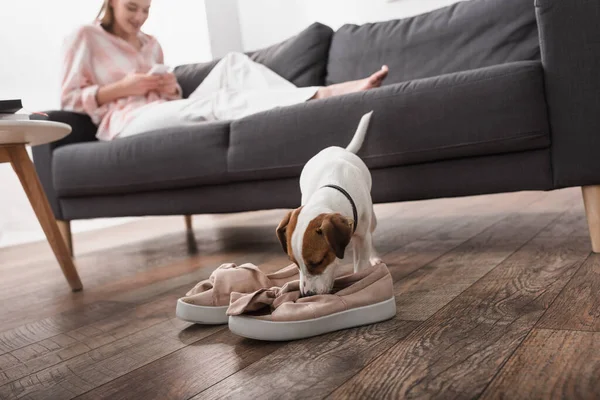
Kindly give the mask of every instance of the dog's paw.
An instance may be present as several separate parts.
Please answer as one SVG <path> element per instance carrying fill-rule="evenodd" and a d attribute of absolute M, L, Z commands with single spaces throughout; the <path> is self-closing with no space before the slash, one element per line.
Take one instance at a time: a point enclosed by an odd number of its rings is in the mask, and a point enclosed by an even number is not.
<path fill-rule="evenodd" d="M 383 263 L 383 260 L 381 258 L 377 257 L 372 257 L 371 256 L 370 261 L 371 266 L 374 266 Z"/>

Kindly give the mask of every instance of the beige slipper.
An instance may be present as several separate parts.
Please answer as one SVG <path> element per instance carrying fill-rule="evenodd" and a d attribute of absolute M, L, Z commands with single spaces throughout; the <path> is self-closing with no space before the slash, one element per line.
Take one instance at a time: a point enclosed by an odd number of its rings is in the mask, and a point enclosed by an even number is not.
<path fill-rule="evenodd" d="M 245 264 L 238 266 L 232 263 L 222 265 L 214 271 L 208 279 L 200 282 L 183 297 L 178 300 L 176 310 L 176 316 L 185 321 L 203 324 L 224 324 L 228 322 L 227 310 L 230 302 L 230 293 L 235 292 L 250 293 L 263 288 L 283 285 L 290 281 L 299 279 L 298 268 L 293 264 L 271 274 L 265 274 L 252 264 Z"/>
<path fill-rule="evenodd" d="M 229 317 L 229 328 L 234 333 L 247 338 L 276 341 L 301 339 L 343 329 L 384 321 L 396 316 L 396 305 L 393 293 L 393 281 L 386 264 L 378 264 L 357 273 L 335 279 L 333 294 L 300 297 L 299 281 L 295 280 L 287 283 L 282 287 L 262 288 L 248 294 L 232 291 L 231 300 L 227 313 Z"/>

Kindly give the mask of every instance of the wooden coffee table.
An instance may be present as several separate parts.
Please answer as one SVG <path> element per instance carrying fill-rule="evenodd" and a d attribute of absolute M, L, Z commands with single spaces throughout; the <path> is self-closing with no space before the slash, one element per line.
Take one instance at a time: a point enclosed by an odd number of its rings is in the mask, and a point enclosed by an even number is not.
<path fill-rule="evenodd" d="M 63 138 L 71 133 L 71 127 L 66 124 L 48 121 L 20 121 L 0 120 L 0 163 L 10 162 L 17 175 L 60 266 L 64 275 L 73 291 L 82 290 L 82 284 L 72 258 L 58 226 L 55 218 L 39 180 L 33 164 L 26 150 L 25 145 L 39 145 L 49 143 Z"/>

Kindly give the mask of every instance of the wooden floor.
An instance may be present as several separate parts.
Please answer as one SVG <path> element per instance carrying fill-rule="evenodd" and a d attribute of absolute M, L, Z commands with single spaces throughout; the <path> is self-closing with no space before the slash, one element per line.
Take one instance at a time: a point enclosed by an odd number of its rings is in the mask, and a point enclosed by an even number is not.
<path fill-rule="evenodd" d="M 224 326 L 197 326 L 175 319 L 175 300 L 222 262 L 253 262 L 271 271 L 289 264 L 273 232 L 285 210 L 230 215 L 194 217 L 195 237 L 186 236 L 183 217 L 151 218 L 75 237 L 76 259 L 85 288 L 82 293 L 71 293 L 45 242 L 0 250 L 0 399 L 149 399 L 372 398 L 594 399 L 600 397 L 600 258 L 592 253 L 579 189 L 550 192 L 530 192 L 376 206 L 380 222 L 375 241 L 394 278 L 398 312 L 395 320 L 290 343 L 266 343 L 238 338 Z"/>

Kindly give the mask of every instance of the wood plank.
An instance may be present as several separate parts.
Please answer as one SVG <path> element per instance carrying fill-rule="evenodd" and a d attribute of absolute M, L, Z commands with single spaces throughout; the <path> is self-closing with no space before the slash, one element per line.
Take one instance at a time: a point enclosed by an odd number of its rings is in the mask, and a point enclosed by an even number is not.
<path fill-rule="evenodd" d="M 157 241 L 157 235 L 162 238 L 177 237 L 182 238 L 187 235 L 181 230 L 181 216 L 162 216 L 158 217 L 141 217 L 131 218 L 131 222 L 96 230 L 77 233 L 78 243 L 77 249 L 78 254 L 90 254 L 96 252 L 110 253 L 120 248 L 127 247 L 131 248 L 146 243 L 148 244 Z M 225 227 L 237 224 L 248 227 L 252 219 L 262 218 L 273 218 L 286 212 L 283 210 L 271 210 L 250 215 L 246 213 L 199 215 L 195 217 L 197 228 L 195 229 L 196 237 L 200 244 L 215 236 L 214 233 Z M 0 248 L 0 268 L 16 268 L 55 259 L 46 241 L 35 242 Z M 160 248 L 158 242 L 153 248 Z M 76 220 L 73 224 L 79 224 Z M 27 253 L 27 257 L 22 256 Z"/>
<path fill-rule="evenodd" d="M 149 328 L 172 318 L 172 312 L 178 297 L 176 294 L 171 294 L 137 307 L 132 307 L 122 312 L 116 312 L 103 318 L 97 318 L 92 322 L 88 324 L 17 349 L 0 357 L 8 361 L 3 365 L 0 361 L 0 386 L 40 371 L 100 347 L 111 343 Z"/>
<path fill-rule="evenodd" d="M 126 297 L 131 300 L 137 300 L 137 304 L 141 304 L 145 301 L 154 302 L 162 296 L 169 296 L 173 294 L 178 294 L 180 298 L 191 287 L 200 280 L 206 279 L 218 264 L 213 264 L 206 268 L 200 268 L 176 278 L 166 280 L 169 285 L 161 285 L 157 288 L 154 284 L 143 285 L 144 277 L 139 278 L 142 284 L 138 289 L 118 285 L 110 290 L 111 294 L 126 290 L 126 295 L 112 295 L 106 297 L 113 299 L 110 303 L 99 299 L 88 306 L 79 308 L 76 312 L 67 312 L 12 329 L 0 332 L 0 354 L 21 348 L 69 331 L 78 329 L 90 324 L 96 319 L 100 320 L 120 311 L 132 309 L 136 303 L 132 302 L 113 301 L 119 297 Z M 267 254 L 255 257 L 267 263 L 277 258 Z M 102 314 L 94 311 L 99 308 L 108 310 Z M 176 273 L 179 269 L 172 266 Z M 233 262 L 240 262 L 234 258 Z"/>
<path fill-rule="evenodd" d="M 307 397 L 320 398 L 328 394 L 355 374 L 416 327 L 419 323 L 396 319 L 378 324 L 352 329 L 294 342 L 285 345 L 246 368 L 200 393 L 197 386 L 177 395 L 183 397 L 199 393 L 191 399 L 203 400 L 231 398 L 294 398 Z M 108 394 L 114 394 L 116 387 L 111 384 L 110 390 L 102 387 L 91 393 L 89 399 L 94 398 L 91 394 L 100 395 L 96 398 L 109 398 Z M 146 392 L 129 392 L 143 399 Z M 198 372 L 210 373 L 207 367 L 205 372 L 196 370 Z M 147 376 L 148 371 L 141 372 Z"/>
<path fill-rule="evenodd" d="M 463 260 L 470 268 L 475 263 L 486 265 L 491 269 L 521 245 L 530 239 L 543 227 L 556 218 L 556 214 L 543 214 L 541 218 L 535 213 L 525 217 L 520 213 L 508 217 L 504 216 L 506 221 L 481 233 L 479 236 L 468 242 L 463 239 L 433 240 L 417 240 L 388 254 L 384 258 L 396 283 L 395 288 L 398 297 L 406 287 L 404 280 L 412 282 L 410 294 L 413 300 L 405 304 L 401 299 L 398 303 L 398 318 L 410 317 L 419 320 L 423 320 L 457 296 L 464 288 L 452 285 L 454 280 L 462 279 L 466 287 L 477 280 L 488 269 L 484 269 L 477 275 L 468 274 L 468 268 L 456 268 L 464 254 L 473 251 L 475 255 L 472 260 Z M 293 379 L 289 378 L 289 374 L 284 373 L 285 379 L 273 379 L 275 372 L 268 366 L 278 354 L 295 354 L 284 350 L 288 347 L 279 350 L 254 365 L 239 372 L 226 379 L 214 387 L 198 394 L 196 398 L 206 398 L 229 397 L 228 391 L 238 387 L 244 387 L 243 393 L 251 398 L 259 398 L 265 396 L 264 388 L 277 394 L 275 398 L 286 392 L 292 397 L 305 396 L 319 398 L 336 388 L 329 385 L 321 387 L 313 382 L 311 372 L 303 367 L 301 360 L 289 359 L 285 367 L 276 362 L 277 369 L 294 371 Z M 451 223 L 445 224 L 438 230 L 440 238 L 460 238 L 462 233 L 479 231 L 501 218 L 477 219 L 477 223 L 465 223 L 459 218 Z M 543 199 L 541 201 L 527 202 L 532 207 L 514 208 L 525 213 L 545 207 L 550 204 Z M 505 252 L 493 252 L 490 257 L 484 249 L 492 241 L 498 246 L 507 248 Z M 345 381 L 348 377 L 340 372 L 341 377 L 331 376 L 321 376 L 320 380 Z M 360 342 L 355 343 L 353 337 L 347 337 L 349 347 L 359 348 L 364 345 Z M 423 307 L 424 300 L 432 297 L 437 300 L 432 307 Z M 300 383 L 306 380 L 313 383 L 314 391 Z M 567 196 L 562 199 L 567 204 L 572 201 L 572 196 Z M 419 279 L 410 278 L 424 270 Z M 442 282 L 434 287 L 430 286 L 430 282 Z M 235 397 L 240 392 L 233 390 L 231 397 Z M 273 381 L 283 390 L 274 389 Z M 459 290 L 446 290 L 449 286 Z M 294 384 L 286 385 L 286 380 Z M 515 235 L 513 229 L 520 233 Z M 306 351 L 299 354 L 307 355 Z M 441 297 L 440 291 L 445 291 Z M 251 378 L 254 374 L 259 377 Z M 450 268 L 452 272 L 445 272 Z M 445 273 L 439 276 L 440 271 Z"/>
<path fill-rule="evenodd" d="M 169 398 L 186 399 L 189 393 L 195 393 L 203 388 L 211 385 L 239 370 L 248 366 L 282 346 L 282 343 L 251 341 L 237 336 L 225 329 L 219 334 L 213 335 L 186 347 L 184 351 L 176 352 L 142 368 L 132 372 L 122 379 L 115 380 L 97 390 L 91 391 L 86 393 L 77 399 L 92 399 L 97 400 L 105 398 L 113 400 L 136 398 L 146 398 L 165 399 Z"/>
<path fill-rule="evenodd" d="M 518 243 L 522 243 L 533 235 L 535 231 L 547 221 L 547 216 L 535 224 L 531 218 L 523 219 L 521 213 L 526 213 L 544 206 L 548 202 L 546 196 L 535 193 L 523 193 L 510 199 L 496 197 L 494 201 L 502 201 L 497 207 L 492 207 L 488 201 L 481 203 L 470 203 L 455 210 L 450 210 L 450 215 L 455 214 L 453 218 L 443 217 L 441 222 L 436 218 L 434 224 L 437 228 L 424 235 L 418 234 L 419 239 L 414 240 L 408 233 L 397 241 L 402 244 L 403 240 L 409 243 L 387 253 L 383 258 L 389 268 L 395 283 L 410 275 L 407 280 L 395 284 L 396 297 L 404 295 L 403 299 L 397 303 L 399 317 L 406 320 L 424 320 L 461 292 L 460 291 L 448 292 L 449 284 L 442 287 L 424 287 L 420 290 L 415 288 L 425 281 L 438 282 L 438 273 L 445 271 L 449 263 L 456 264 L 459 256 L 466 252 L 461 248 L 491 241 L 490 235 L 507 230 L 505 224 L 500 224 L 497 228 L 492 226 L 509 217 L 508 223 L 519 230 L 521 225 L 513 225 L 516 218 L 526 229 L 521 231 L 522 241 L 510 235 Z M 561 202 L 571 202 L 573 195 L 561 196 Z M 496 209 L 488 217 L 479 218 L 480 213 L 486 215 L 490 209 Z M 477 218 L 465 218 L 464 214 L 476 213 Z M 499 262 L 494 256 L 489 265 L 494 266 Z M 459 279 L 461 275 L 466 275 L 462 270 L 453 277 Z M 476 254 L 480 263 L 485 261 L 480 254 Z M 418 231 L 411 226 L 407 229 L 411 232 Z M 446 291 L 446 295 L 440 295 L 440 288 Z M 467 281 L 472 283 L 478 275 Z M 387 235 L 394 237 L 394 231 Z M 504 239 L 497 239 L 497 244 Z M 425 309 L 423 304 L 429 304 Z M 413 307 L 416 303 L 420 307 Z M 532 227 L 533 231 L 526 230 Z M 422 266 L 427 266 L 419 271 Z"/>
<path fill-rule="evenodd" d="M 574 274 L 589 253 L 589 243 L 583 238 L 539 238 L 530 242 L 486 275 L 342 386 L 332 393 L 331 398 L 410 398 L 415 397 L 438 398 L 472 398 L 479 395 L 538 320 L 549 305 Z"/>
<path fill-rule="evenodd" d="M 161 219 L 155 218 L 153 227 L 144 224 L 146 228 L 155 232 L 155 237 L 146 240 L 128 244 L 137 232 L 131 232 L 127 238 L 121 238 L 121 244 L 109 249 L 100 249 L 83 255 L 90 256 L 95 256 L 108 258 L 112 262 L 117 262 L 119 258 L 130 257 L 134 259 L 144 258 L 151 262 L 157 260 L 162 263 L 173 260 L 184 259 L 189 256 L 186 232 L 177 232 L 169 234 L 161 234 Z M 257 237 L 261 240 L 270 239 L 269 246 L 275 244 L 270 227 L 264 226 L 249 226 L 241 223 L 239 228 L 234 226 L 205 229 L 198 229 L 195 235 L 197 245 L 204 255 L 210 254 L 245 251 L 250 250 L 250 242 L 255 248 L 250 252 L 259 252 L 266 242 L 256 243 Z M 6 249 L 0 249 L 0 260 L 4 262 L 2 269 L 8 271 L 22 269 L 23 264 L 14 260 L 15 254 L 6 259 L 3 255 L 6 251 L 10 252 L 10 248 Z M 49 270 L 47 263 L 48 259 L 44 259 L 43 262 L 27 264 L 28 270 L 22 271 L 29 279 L 41 270 Z M 81 268 L 89 270 L 88 273 L 99 273 L 97 265 L 82 265 Z M 78 254 L 83 253 L 82 245 L 88 247 L 83 239 L 78 241 L 80 244 Z M 17 274 L 10 279 L 20 279 L 21 284 L 25 278 L 21 274 Z M 37 276 L 49 281 L 53 277 Z M 113 236 L 112 231 L 107 231 L 107 235 Z M 23 252 L 19 252 L 22 259 Z M 29 268 L 34 270 L 29 272 Z"/>
<path fill-rule="evenodd" d="M 447 253 L 461 245 L 465 240 L 461 239 L 439 240 L 423 240 L 419 239 L 389 253 L 385 255 L 385 260 L 396 287 L 399 288 L 402 280 L 424 266 L 428 266 Z M 410 320 L 412 319 L 401 316 L 404 320 Z"/>
<path fill-rule="evenodd" d="M 94 321 L 133 307 L 132 304 L 118 302 L 104 301 L 100 301 L 93 304 L 63 313 L 12 329 L 4 331 L 0 333 L 0 354 L 16 350 L 17 349 L 40 341 L 93 322 Z"/>
<path fill-rule="evenodd" d="M 534 329 L 523 344 L 515 353 L 484 393 L 481 399 L 596 399 L 600 398 L 600 345 L 600 332 L 585 332 L 557 330 Z"/>
<path fill-rule="evenodd" d="M 397 302 L 397 315 L 404 320 L 426 320 L 508 257 L 516 250 L 542 231 L 549 224 L 560 216 L 559 211 L 571 205 L 577 198 L 570 193 L 564 191 L 560 196 L 556 194 L 550 198 L 546 197 L 532 203 L 484 230 L 482 232 L 431 262 L 422 268 L 418 268 L 397 283 L 394 288 Z"/>
<path fill-rule="evenodd" d="M 550 307 L 537 325 L 538 328 L 591 331 L 600 332 L 600 254 L 591 254 L 584 264 Z"/>
<path fill-rule="evenodd" d="M 467 203 L 465 208 L 461 208 L 459 213 L 452 213 L 449 215 L 450 219 L 458 217 L 455 228 L 451 230 L 444 229 L 443 225 L 438 229 L 433 230 L 427 235 L 421 238 L 425 240 L 440 240 L 469 239 L 476 235 L 485 229 L 505 218 L 510 214 L 527 210 L 530 205 L 542 201 L 548 197 L 546 194 L 538 192 L 523 192 L 519 193 L 503 194 L 500 196 L 482 196 L 486 201 L 482 203 L 469 205 Z"/>
<path fill-rule="evenodd" d="M 96 258 L 88 261 L 93 264 L 78 265 L 80 269 L 87 274 L 101 274 L 106 268 L 98 268 L 98 261 L 111 265 L 125 258 L 131 258 L 129 262 L 140 259 L 145 262 L 155 265 L 157 259 L 164 263 L 173 260 L 182 260 L 188 256 L 187 245 L 188 236 L 181 228 L 181 220 L 167 217 L 149 217 L 132 223 L 100 230 L 78 234 L 78 254 Z M 204 224 L 195 230 L 195 239 L 199 250 L 204 254 L 211 254 L 241 251 L 248 250 L 248 243 L 256 243 L 257 237 L 263 240 L 268 237 L 275 244 L 271 227 L 257 222 L 262 222 L 261 216 L 254 213 L 237 214 L 237 220 L 220 216 L 198 216 Z M 44 273 L 53 270 L 47 263 L 54 259 L 47 242 L 29 244 L 5 248 L 0 248 L 0 268 L 6 277 L 0 283 L 4 287 L 11 288 L 15 286 L 42 280 L 52 283 L 56 280 L 52 274 Z M 126 264 L 105 275 L 114 276 L 116 272 L 131 273 Z M 268 216 L 275 216 L 274 212 L 264 212 Z M 0 301 L 6 295 L 0 290 Z M 136 264 L 134 270 L 137 271 L 142 268 Z"/>
<path fill-rule="evenodd" d="M 538 206 L 547 197 L 539 193 L 526 192 L 508 199 L 499 197 L 479 196 L 477 203 L 474 198 L 453 208 L 443 207 L 443 213 L 425 213 L 425 218 L 416 218 L 411 214 L 409 223 L 405 222 L 406 215 L 400 223 L 392 221 L 392 229 L 377 230 L 377 235 L 382 235 L 386 240 L 381 254 L 384 261 L 388 266 L 395 282 L 401 278 L 412 273 L 463 243 L 474 235 L 487 229 L 512 213 L 525 210 Z M 405 320 L 416 320 L 422 318 L 412 315 L 400 315 Z M 491 207 L 490 201 L 502 201 L 497 207 Z M 478 218 L 469 218 L 464 216 L 473 213 Z M 487 214 L 491 208 L 497 209 L 494 213 Z M 436 268 L 428 265 L 429 270 Z M 403 289 L 397 289 L 396 295 Z"/>
<path fill-rule="evenodd" d="M 174 318 L 144 330 L 70 359 L 55 366 L 43 370 L 28 377 L 17 380 L 0 387 L 0 398 L 9 398 L 20 397 L 58 399 L 70 399 L 171 353 L 226 328 L 222 326 L 208 326 L 192 325 Z"/>
<path fill-rule="evenodd" d="M 21 348 L 4 357 L 5 368 L 0 372 L 0 376 L 5 384 L 0 385 L 0 398 L 10 393 L 31 396 L 49 396 L 48 398 L 71 398 L 108 382 L 215 333 L 226 329 L 226 325 L 200 327 L 175 318 L 175 301 L 191 287 L 189 283 L 183 287 L 176 288 L 166 293 L 154 293 L 154 301 L 147 304 L 78 328 L 72 331 L 52 337 L 48 341 Z M 268 261 L 273 258 L 269 253 L 258 256 Z M 63 344 L 56 344 L 57 338 L 63 341 Z M 187 340 L 186 332 L 193 332 Z M 206 272 L 208 277 L 212 269 Z M 46 347 L 51 342 L 50 350 Z M 73 338 L 76 342 L 67 340 Z"/>
<path fill-rule="evenodd" d="M 186 250 L 186 245 L 183 235 L 178 237 L 174 235 L 165 237 L 160 240 L 140 243 L 134 246 L 124 246 L 109 252 L 103 251 L 80 255 L 78 261 L 82 270 L 86 277 L 94 282 L 92 289 L 96 290 L 99 286 L 111 283 L 116 280 L 125 279 L 137 274 L 141 274 L 157 270 L 169 264 L 195 260 L 201 263 L 208 257 L 225 256 L 235 253 L 225 251 L 221 252 L 215 249 L 204 251 L 196 257 L 190 257 Z M 1 299 L 9 301 L 21 295 L 38 291 L 40 286 L 54 288 L 59 280 L 54 276 L 43 275 L 48 270 L 47 262 L 31 265 L 32 272 L 28 269 L 11 278 L 9 282 L 0 283 L 3 290 Z M 63 294 L 44 291 L 34 298 L 39 301 L 45 296 L 52 298 L 68 298 L 72 296 Z"/>
<path fill-rule="evenodd" d="M 3 317 L 2 330 L 0 334 L 0 354 L 6 350 L 2 345 L 2 338 L 20 336 L 19 331 L 31 332 L 44 331 L 47 324 L 57 325 L 54 320 L 58 318 L 66 329 L 49 331 L 54 335 L 80 326 L 76 318 L 71 318 L 70 310 L 75 306 L 85 309 L 85 307 L 107 299 L 112 300 L 122 293 L 126 293 L 129 299 L 139 300 L 138 304 L 153 294 L 136 294 L 153 283 L 179 275 L 187 278 L 186 283 L 191 284 L 195 278 L 209 275 L 211 270 L 215 268 L 220 260 L 217 256 L 206 257 L 200 256 L 188 263 L 168 263 L 158 268 L 151 268 L 129 277 L 118 279 L 118 272 L 114 281 L 98 287 L 89 287 L 84 296 L 76 295 L 70 299 L 54 292 L 40 294 L 41 300 L 32 299 L 31 303 L 48 307 L 48 310 L 29 310 L 30 304 L 23 306 L 3 301 L 0 306 L 0 313 Z M 131 261 L 132 266 L 142 268 L 144 257 L 139 261 L 124 257 L 123 262 L 117 262 L 107 269 L 122 266 L 126 268 L 127 260 Z M 31 339 L 41 340 L 51 336 L 34 335 Z M 26 315 L 13 315 L 21 309 Z M 58 314 L 50 317 L 38 318 L 48 314 Z M 133 301 L 117 300 L 126 303 L 136 303 Z M 20 344 L 25 345 L 33 343 L 20 341 Z M 65 325 L 64 319 L 73 320 Z M 204 262 L 208 264 L 207 268 L 202 266 Z M 31 321 L 23 325 L 22 321 Z M 64 308 L 68 311 L 60 311 Z M 102 265 L 100 260 L 98 265 Z"/>
<path fill-rule="evenodd" d="M 406 210 L 395 215 L 391 219 L 391 224 L 386 226 L 386 220 L 379 219 L 378 227 L 374 235 L 374 243 L 377 249 L 384 252 L 397 249 L 417 239 L 426 240 L 448 240 L 461 239 L 466 240 L 504 218 L 509 214 L 526 208 L 531 204 L 547 197 L 545 194 L 537 192 L 525 192 L 508 196 L 504 194 L 488 196 L 479 196 L 455 199 L 431 200 L 423 202 L 422 207 L 416 210 Z M 573 197 L 572 193 L 566 196 Z"/>
<path fill-rule="evenodd" d="M 583 202 L 580 200 L 576 200 L 574 206 L 569 209 L 562 216 L 547 227 L 544 231 L 540 233 L 539 237 L 565 237 L 570 236 L 589 237 L 589 233 L 584 209 L 583 208 Z"/>
<path fill-rule="evenodd" d="M 78 261 L 86 278 L 91 284 L 85 292 L 75 295 L 64 293 L 64 285 L 59 277 L 53 276 L 50 286 L 43 274 L 26 278 L 23 284 L 13 283 L 12 287 L 0 290 L 0 318 L 4 329 L 14 328 L 78 306 L 109 298 L 118 294 L 122 298 L 117 301 L 143 301 L 155 294 L 148 290 L 143 293 L 141 288 L 155 284 L 157 290 L 170 290 L 165 287 L 172 283 L 171 288 L 188 283 L 205 275 L 201 268 L 215 268 L 223 262 L 230 262 L 253 260 L 260 264 L 265 249 L 272 254 L 277 247 L 276 240 L 266 245 L 257 242 L 257 238 L 251 238 L 252 242 L 248 242 L 248 235 L 252 236 L 252 231 L 238 235 L 239 243 L 234 245 L 230 242 L 230 233 L 228 229 L 218 244 L 201 245 L 201 252 L 193 256 L 187 255 L 186 245 L 181 236 L 172 238 L 156 239 L 138 246 L 130 246 L 107 253 L 101 252 L 79 256 Z M 30 299 L 25 304 L 19 299 L 29 295 Z M 280 250 L 276 253 L 284 255 Z M 253 258 L 257 253 L 259 258 Z"/>

